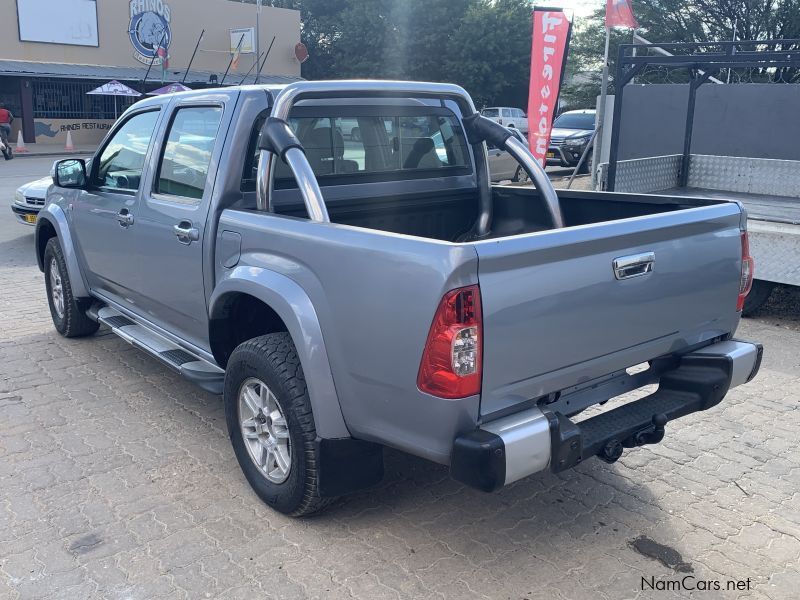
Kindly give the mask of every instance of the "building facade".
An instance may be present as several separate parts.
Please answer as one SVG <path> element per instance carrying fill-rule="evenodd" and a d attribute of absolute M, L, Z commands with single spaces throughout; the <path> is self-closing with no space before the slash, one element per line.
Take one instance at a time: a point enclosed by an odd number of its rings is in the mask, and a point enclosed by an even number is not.
<path fill-rule="evenodd" d="M 15 114 L 12 137 L 14 142 L 20 130 L 26 143 L 64 145 L 69 131 L 75 145 L 97 144 L 120 113 L 137 99 L 87 94 L 110 80 L 116 80 L 144 94 L 171 82 L 182 81 L 192 89 L 241 83 L 254 83 L 260 66 L 259 82 L 289 82 L 300 78 L 300 62 L 294 47 L 300 42 L 300 11 L 266 7 L 230 0 L 0 0 L 0 13 L 5 26 L 0 38 L 0 101 Z M 256 67 L 257 50 L 263 58 Z"/>

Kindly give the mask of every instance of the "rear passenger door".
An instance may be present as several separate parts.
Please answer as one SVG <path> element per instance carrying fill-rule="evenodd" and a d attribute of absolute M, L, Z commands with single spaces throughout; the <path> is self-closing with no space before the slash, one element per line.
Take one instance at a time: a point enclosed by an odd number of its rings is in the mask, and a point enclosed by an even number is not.
<path fill-rule="evenodd" d="M 138 241 L 140 245 L 141 296 L 146 318 L 200 348 L 207 348 L 207 311 L 204 281 L 204 238 L 212 191 L 229 116 L 225 119 L 225 103 L 219 100 L 206 102 L 193 98 L 191 103 L 176 103 L 160 140 L 155 164 L 140 206 Z M 220 94 L 210 94 L 210 98 L 219 98 Z"/>

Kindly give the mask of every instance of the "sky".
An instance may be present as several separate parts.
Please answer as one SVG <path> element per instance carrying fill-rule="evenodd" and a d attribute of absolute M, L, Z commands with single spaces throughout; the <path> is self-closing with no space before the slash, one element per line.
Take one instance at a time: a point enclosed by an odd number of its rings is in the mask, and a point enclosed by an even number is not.
<path fill-rule="evenodd" d="M 604 0 L 536 0 L 535 4 L 551 7 L 561 7 L 567 10 L 574 11 L 575 18 L 578 19 L 588 16 L 596 9 L 604 5 Z"/>

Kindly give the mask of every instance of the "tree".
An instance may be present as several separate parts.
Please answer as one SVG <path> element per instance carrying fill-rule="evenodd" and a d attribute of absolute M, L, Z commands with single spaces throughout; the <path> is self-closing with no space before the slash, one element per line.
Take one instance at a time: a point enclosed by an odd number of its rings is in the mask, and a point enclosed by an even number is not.
<path fill-rule="evenodd" d="M 634 11 L 641 27 L 640 33 L 652 42 L 707 42 L 731 40 L 736 29 L 736 39 L 743 40 L 791 39 L 800 38 L 800 0 L 634 0 Z M 582 23 L 576 24 L 568 66 L 568 74 L 584 73 L 583 84 L 572 89 L 568 83 L 562 95 L 568 100 L 590 101 L 599 93 L 604 39 L 604 7 Z M 619 44 L 632 42 L 630 30 L 616 30 L 612 32 L 610 57 L 611 69 L 610 93 L 613 93 L 614 66 Z M 592 83 L 585 83 L 588 78 Z"/>
<path fill-rule="evenodd" d="M 451 0 L 435 2 L 428 0 L 271 0 L 271 6 L 301 10 L 302 40 L 309 49 L 310 59 L 302 66 L 302 74 L 306 79 L 343 78 L 391 78 L 453 82 L 462 85 L 475 97 L 478 104 L 498 103 L 526 106 L 530 56 L 532 4 L 530 0 Z"/>

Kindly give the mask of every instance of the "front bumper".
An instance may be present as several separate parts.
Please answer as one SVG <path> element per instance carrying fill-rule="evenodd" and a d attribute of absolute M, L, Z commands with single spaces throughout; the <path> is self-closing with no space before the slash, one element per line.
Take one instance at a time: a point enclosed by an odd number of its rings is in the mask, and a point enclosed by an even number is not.
<path fill-rule="evenodd" d="M 747 383 L 755 377 L 760 367 L 763 349 L 760 344 L 732 340 L 718 343 L 680 357 L 676 367 L 661 376 L 658 390 L 653 394 L 577 423 L 560 413 L 547 410 L 547 406 L 531 408 L 484 424 L 479 428 L 455 439 L 451 459 L 451 476 L 458 481 L 484 491 L 494 491 L 512 482 L 548 468 L 554 473 L 566 470 L 595 455 L 611 463 L 619 459 L 623 449 L 662 441 L 665 423 L 695 412 L 709 409 L 719 403 L 731 388 Z"/>
<path fill-rule="evenodd" d="M 578 163 L 585 147 L 586 146 L 574 147 L 566 147 L 562 145 L 558 146 L 551 146 L 548 148 L 546 161 L 548 166 L 574 167 Z"/>
<path fill-rule="evenodd" d="M 23 205 L 15 204 L 11 204 L 11 209 L 18 221 L 26 225 L 34 226 L 36 223 L 36 218 L 42 207 L 30 207 Z"/>

